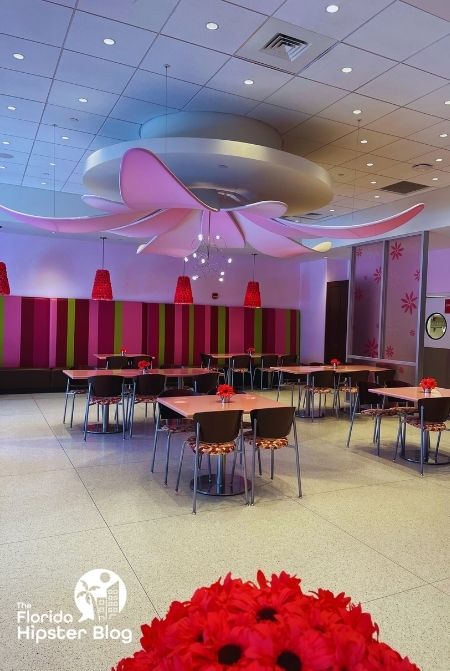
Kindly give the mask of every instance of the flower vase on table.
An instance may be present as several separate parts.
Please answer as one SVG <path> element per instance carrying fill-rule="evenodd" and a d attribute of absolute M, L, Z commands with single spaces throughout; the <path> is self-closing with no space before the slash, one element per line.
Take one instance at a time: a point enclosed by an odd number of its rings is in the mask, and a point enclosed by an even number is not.
<path fill-rule="evenodd" d="M 222 403 L 223 404 L 231 402 L 231 398 L 234 394 L 235 393 L 234 389 L 231 385 L 223 384 L 224 385 L 219 385 L 217 388 L 217 392 L 216 392 L 220 399 Z"/>
<path fill-rule="evenodd" d="M 138 362 L 138 366 L 139 370 L 141 370 L 143 374 L 146 374 L 151 363 L 145 360 L 142 360 Z"/>
<path fill-rule="evenodd" d="M 336 358 L 332 358 L 330 361 L 330 363 L 333 367 L 333 369 L 335 372 L 338 366 L 339 366 L 341 362 Z"/>
<path fill-rule="evenodd" d="M 125 356 L 127 353 L 127 349 L 123 346 L 121 346 L 120 352 L 121 356 Z"/>
<path fill-rule="evenodd" d="M 423 393 L 426 395 L 431 395 L 432 390 L 436 388 L 437 387 L 437 383 L 436 379 L 431 377 L 426 377 L 428 378 L 422 378 L 422 379 L 419 384 L 422 389 Z"/>

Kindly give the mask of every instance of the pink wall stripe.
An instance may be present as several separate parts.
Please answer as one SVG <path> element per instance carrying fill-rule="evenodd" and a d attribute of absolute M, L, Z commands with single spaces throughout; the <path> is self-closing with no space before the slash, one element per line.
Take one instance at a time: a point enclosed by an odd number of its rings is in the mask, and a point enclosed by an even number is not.
<path fill-rule="evenodd" d="M 98 365 L 98 361 L 94 354 L 98 353 L 98 331 L 99 309 L 99 301 L 90 300 L 89 304 L 89 358 L 88 365 Z"/>
<path fill-rule="evenodd" d="M 285 310 L 275 310 L 275 352 L 279 354 L 284 354 L 285 350 L 286 340 L 285 342 L 286 334 L 286 325 Z"/>
<path fill-rule="evenodd" d="M 130 302 L 122 301 L 122 341 L 129 352 L 142 353 L 148 353 L 142 350 L 142 304 L 137 302 Z"/>
<path fill-rule="evenodd" d="M 50 299 L 49 320 L 49 367 L 56 367 L 56 354 L 57 332 L 57 299 Z"/>
<path fill-rule="evenodd" d="M 6 296 L 4 300 L 4 356 L 3 365 L 6 367 L 16 367 L 20 366 L 21 334 L 21 297 L 13 296 Z"/>
<path fill-rule="evenodd" d="M 183 305 L 175 305 L 175 309 L 174 338 L 174 362 L 183 362 Z"/>
<path fill-rule="evenodd" d="M 244 310 L 240 307 L 229 307 L 229 318 L 228 322 L 229 328 L 229 352 L 244 352 Z"/>

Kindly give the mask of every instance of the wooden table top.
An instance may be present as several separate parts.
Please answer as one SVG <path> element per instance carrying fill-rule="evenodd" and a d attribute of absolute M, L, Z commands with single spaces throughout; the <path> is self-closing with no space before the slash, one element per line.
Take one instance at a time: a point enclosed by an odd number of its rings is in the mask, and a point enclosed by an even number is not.
<path fill-rule="evenodd" d="M 70 379 L 87 379 L 96 376 L 120 376 L 126 378 L 132 378 L 144 374 L 141 369 L 76 369 L 72 370 L 64 370 L 63 373 L 67 375 Z M 148 368 L 145 374 L 150 375 L 158 374 L 167 377 L 175 377 L 179 378 L 186 377 L 192 377 L 211 373 L 210 369 L 202 368 L 172 368 L 168 369 Z"/>
<path fill-rule="evenodd" d="M 264 356 L 280 356 L 275 353 L 254 353 L 250 354 L 247 352 L 233 352 L 229 353 L 207 353 L 207 356 L 214 358 L 223 359 L 229 359 L 236 356 L 249 356 L 253 358 L 258 358 Z"/>
<path fill-rule="evenodd" d="M 444 388 L 436 388 L 429 394 L 424 393 L 421 387 L 417 386 L 418 387 L 395 387 L 393 388 L 385 387 L 369 389 L 370 392 L 380 395 L 407 401 L 416 402 L 419 400 L 431 398 L 441 398 L 443 397 L 450 398 L 450 389 Z"/>
<path fill-rule="evenodd" d="M 331 371 L 342 374 L 350 374 L 353 372 L 369 371 L 370 372 L 380 372 L 388 370 L 388 368 L 368 365 L 350 364 L 337 366 L 335 369 L 332 365 L 314 366 L 307 366 L 303 365 L 295 366 L 281 366 L 271 367 L 271 370 L 295 374 L 307 374 L 324 371 Z"/>
<path fill-rule="evenodd" d="M 232 397 L 231 402 L 223 404 L 217 395 L 208 395 L 173 397 L 162 397 L 158 399 L 159 403 L 187 418 L 192 418 L 195 413 L 200 412 L 224 412 L 232 410 L 241 410 L 245 413 L 250 413 L 251 410 L 284 407 L 291 407 L 266 397 L 255 394 L 237 394 Z"/>
<path fill-rule="evenodd" d="M 157 357 L 148 354 L 138 353 L 130 353 L 126 352 L 123 356 L 120 352 L 119 353 L 103 354 L 94 354 L 95 357 L 100 360 L 104 360 L 109 357 L 124 356 L 122 357 L 131 358 L 139 356 L 146 357 L 147 357 L 153 360 Z"/>

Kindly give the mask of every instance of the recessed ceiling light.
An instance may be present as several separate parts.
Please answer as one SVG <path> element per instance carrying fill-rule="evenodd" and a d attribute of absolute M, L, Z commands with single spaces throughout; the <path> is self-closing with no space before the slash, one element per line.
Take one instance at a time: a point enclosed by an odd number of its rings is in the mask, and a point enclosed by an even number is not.
<path fill-rule="evenodd" d="M 444 160 L 441 158 L 436 158 L 435 161 L 437 162 L 441 162 Z"/>
<path fill-rule="evenodd" d="M 374 185 L 378 182 L 372 180 L 370 183 L 373 185 Z"/>
<path fill-rule="evenodd" d="M 230 256 L 227 260 L 227 261 L 230 265 L 232 263 L 232 259 Z"/>
<path fill-rule="evenodd" d="M 53 162 L 50 162 L 49 164 L 50 166 L 54 166 L 57 165 Z"/>
<path fill-rule="evenodd" d="M 369 163 L 366 163 L 367 168 L 368 167 L 372 167 L 374 164 L 371 162 L 367 162 Z"/>
<path fill-rule="evenodd" d="M 81 97 L 77 100 L 81 103 L 86 103 L 89 101 L 85 98 Z"/>
<path fill-rule="evenodd" d="M 364 144 L 368 143 L 368 140 L 367 139 L 364 139 L 360 140 L 361 145 L 362 144 Z"/>
<path fill-rule="evenodd" d="M 0 169 L 6 169 L 6 166 L 0 165 Z"/>
<path fill-rule="evenodd" d="M 218 240 L 220 239 L 220 235 L 216 235 L 215 237 L 217 241 Z"/>
<path fill-rule="evenodd" d="M 432 181 L 438 181 L 438 177 L 434 177 L 433 176 Z"/>
<path fill-rule="evenodd" d="M 198 279 L 199 276 L 197 275 L 193 275 L 192 278 L 194 281 Z"/>
<path fill-rule="evenodd" d="M 448 137 L 448 134 L 446 133 L 441 133 L 439 136 L 439 137 L 444 138 Z"/>
<path fill-rule="evenodd" d="M 339 6 L 334 4 L 333 4 L 326 6 L 326 11 L 329 13 L 335 13 L 339 10 Z"/>
<path fill-rule="evenodd" d="M 223 272 L 222 270 L 220 273 L 221 276 L 224 276 L 225 274 L 224 270 Z"/>
<path fill-rule="evenodd" d="M 216 30 L 220 27 L 219 26 L 216 22 L 207 22 L 206 24 L 206 28 L 209 30 Z"/>
<path fill-rule="evenodd" d="M 443 103 L 446 105 L 450 105 L 450 100 L 447 100 Z"/>
<path fill-rule="evenodd" d="M 105 38 L 103 41 L 105 45 L 111 46 L 115 44 L 115 40 L 112 38 Z"/>
<path fill-rule="evenodd" d="M 333 209 L 328 210 L 331 212 L 332 212 L 336 211 Z"/>
<path fill-rule="evenodd" d="M 375 195 L 374 198 L 378 199 L 379 197 L 380 199 L 380 195 Z"/>
<path fill-rule="evenodd" d="M 68 138 L 70 137 L 63 135 L 65 136 L 61 136 L 61 139 L 66 140 L 70 139 Z"/>
<path fill-rule="evenodd" d="M 352 68 L 350 67 L 344 67 L 340 70 L 344 73 L 350 73 L 352 72 Z"/>
<path fill-rule="evenodd" d="M 353 110 L 353 114 L 358 115 L 362 113 L 362 110 L 358 109 L 354 109 L 356 110 Z"/>
<path fill-rule="evenodd" d="M 10 105 L 6 108 L 11 111 L 15 111 L 16 109 L 16 107 L 12 105 Z"/>
<path fill-rule="evenodd" d="M 2 144 L 5 145 L 10 145 L 10 142 L 8 141 L 2 141 Z"/>
<path fill-rule="evenodd" d="M 252 85 L 254 84 L 254 80 L 250 79 L 245 79 L 244 82 L 245 85 Z"/>
<path fill-rule="evenodd" d="M 13 57 L 18 60 L 22 60 L 24 59 L 24 55 L 20 53 L 13 53 Z"/>
<path fill-rule="evenodd" d="M 222 282 L 224 281 L 224 278 L 223 277 L 219 277 L 219 281 Z"/>
<path fill-rule="evenodd" d="M 43 182 L 42 180 L 41 185 L 46 185 L 47 184 L 44 180 Z"/>

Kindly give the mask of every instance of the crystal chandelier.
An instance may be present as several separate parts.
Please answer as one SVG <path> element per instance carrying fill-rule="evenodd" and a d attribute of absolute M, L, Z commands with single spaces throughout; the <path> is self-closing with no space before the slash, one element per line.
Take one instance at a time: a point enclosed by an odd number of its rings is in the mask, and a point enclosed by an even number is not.
<path fill-rule="evenodd" d="M 211 276 L 216 278 L 220 283 L 225 281 L 227 269 L 233 260 L 220 245 L 220 235 L 211 236 L 211 213 L 208 211 L 208 225 L 206 234 L 203 233 L 203 217 L 201 230 L 197 237 L 200 244 L 192 255 L 183 258 L 187 265 L 186 269 L 193 282 L 205 276 Z"/>

